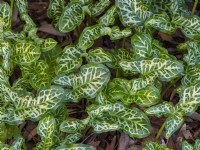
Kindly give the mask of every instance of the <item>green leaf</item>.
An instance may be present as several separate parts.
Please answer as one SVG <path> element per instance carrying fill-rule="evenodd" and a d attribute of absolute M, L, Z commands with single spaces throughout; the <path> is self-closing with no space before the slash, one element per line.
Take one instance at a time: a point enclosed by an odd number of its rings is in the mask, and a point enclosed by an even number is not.
<path fill-rule="evenodd" d="M 148 136 L 151 132 L 152 128 L 151 128 L 149 120 L 143 112 L 136 108 L 132 107 L 130 108 L 126 107 L 119 103 L 115 103 L 115 104 L 108 105 L 108 106 L 98 106 L 98 110 L 99 109 L 102 111 L 99 112 L 104 114 L 105 114 L 105 117 L 103 117 L 103 121 L 110 123 L 112 126 L 117 125 L 119 129 L 127 134 L 131 137 L 134 138 L 134 137 L 138 138 L 142 138 Z M 106 131 L 106 128 L 95 128 L 95 125 L 93 128 L 97 130 L 93 131 L 98 133 Z M 101 110 L 105 107 L 110 107 L 107 111 Z M 92 113 L 90 110 L 89 115 L 92 115 L 93 112 Z M 101 126 L 101 122 L 102 121 L 100 121 L 98 125 Z M 96 113 L 97 109 L 96 110 L 92 110 Z M 104 124 L 103 122 L 103 126 L 106 127 Z M 99 113 L 97 115 L 97 119 L 98 117 Z M 108 128 L 108 132 L 109 130 L 111 128 Z M 99 118 L 101 119 L 101 115 Z M 96 119 L 94 119 L 94 123 L 95 121 Z M 100 130 L 103 129 L 103 131 Z"/>
<path fill-rule="evenodd" d="M 135 34 L 134 34 L 131 39 L 131 43 L 133 48 L 134 48 L 134 52 L 136 57 L 143 58 L 149 57 L 150 53 L 151 55 L 152 43 L 152 38 L 149 34 L 141 33 L 143 32 L 139 32 Z"/>
<path fill-rule="evenodd" d="M 51 78 L 49 77 L 49 73 L 48 71 L 49 67 L 45 61 L 41 60 L 38 61 L 32 65 L 33 69 L 33 73 L 32 71 L 30 77 L 30 82 L 31 86 L 35 89 L 39 89 L 45 87 L 50 87 L 50 82 Z"/>
<path fill-rule="evenodd" d="M 74 89 L 69 89 L 67 92 L 67 96 L 68 100 L 74 101 L 78 101 L 81 98 L 87 98 L 91 99 L 95 97 L 97 93 L 98 92 L 107 84 L 110 78 L 110 72 L 104 65 L 100 64 L 90 63 L 92 64 L 87 64 L 82 66 L 80 69 L 80 70 L 79 74 L 74 74 L 74 73 L 67 75 L 61 75 L 57 77 L 54 79 L 54 83 L 59 85 L 66 86 L 73 88 Z"/>
<path fill-rule="evenodd" d="M 171 60 L 162 58 L 153 58 L 153 59 L 137 61 L 122 61 L 121 60 L 120 65 L 124 70 L 128 70 L 134 72 L 139 73 L 143 75 L 149 74 L 153 72 L 154 72 L 155 76 L 162 81 L 169 81 L 174 78 L 181 74 L 183 71 L 183 66 L 181 62 L 175 60 Z"/>
<path fill-rule="evenodd" d="M 176 29 L 175 25 L 170 22 L 170 19 L 168 15 L 165 12 L 161 14 L 156 14 L 145 21 L 145 27 L 149 28 L 153 28 L 160 31 L 165 33 L 172 34 L 176 31 Z"/>
<path fill-rule="evenodd" d="M 39 136 L 40 134 L 41 140 L 41 142 L 37 144 L 35 148 L 33 149 L 35 150 L 39 150 L 43 149 L 41 150 L 49 149 L 53 146 L 54 142 L 53 137 L 56 130 L 56 123 L 55 118 L 51 116 L 46 116 L 48 117 L 45 117 L 41 120 L 40 121 L 37 127 L 37 132 Z"/>
<path fill-rule="evenodd" d="M 25 139 L 21 136 L 17 136 L 19 137 L 15 138 L 15 141 L 13 142 L 11 147 L 15 150 L 15 149 L 18 150 L 23 150 L 23 148 L 21 147 L 23 147 L 25 143 Z"/>
<path fill-rule="evenodd" d="M 60 126 L 60 131 L 70 133 L 76 133 L 77 132 L 78 133 L 86 127 L 86 126 L 83 122 L 83 120 L 72 120 L 74 121 L 70 120 L 66 120 L 62 122 Z"/>
<path fill-rule="evenodd" d="M 47 15 L 50 19 L 54 19 L 58 17 L 59 16 L 61 16 L 64 6 L 64 0 L 50 0 L 49 5 L 47 11 Z"/>
<path fill-rule="evenodd" d="M 73 144 L 69 145 L 65 145 L 57 147 L 56 150 L 78 150 L 76 149 L 81 150 L 95 150 L 97 149 L 93 147 L 88 145 L 82 144 Z"/>
<path fill-rule="evenodd" d="M 103 16 L 99 18 L 97 22 L 103 26 L 109 26 L 114 24 L 115 22 L 115 17 L 117 14 L 117 8 L 114 4 L 113 6 L 109 8 Z"/>
<path fill-rule="evenodd" d="M 196 150 L 200 149 L 200 139 L 196 139 L 195 142 L 194 149 Z"/>
<path fill-rule="evenodd" d="M 26 0 L 17 0 L 16 3 L 16 5 L 18 9 L 20 14 L 25 13 L 29 14 L 28 13 L 28 1 Z"/>
<path fill-rule="evenodd" d="M 112 26 L 112 31 L 110 37 L 111 40 L 115 40 L 127 37 L 131 35 L 132 34 L 132 30 L 128 28 L 126 28 L 120 31 L 119 27 L 118 26 L 114 26 L 113 28 Z"/>
<path fill-rule="evenodd" d="M 10 100 L 14 105 L 14 107 L 10 108 L 9 113 L 9 115 L 8 115 L 4 112 L 9 118 L 8 122 L 11 124 L 19 124 L 26 119 L 37 120 L 38 120 L 40 116 L 44 115 L 47 111 L 52 110 L 58 107 L 61 102 L 62 104 L 62 100 L 64 96 L 64 90 L 61 88 L 57 87 L 53 87 L 49 89 L 41 89 L 38 93 L 36 97 L 34 97 L 30 94 L 26 93 L 28 94 L 25 96 L 19 96 L 17 92 L 13 91 L 8 85 L 2 84 L 2 90 L 7 94 L 10 99 Z M 6 117 L 5 115 L 3 116 Z"/>
<path fill-rule="evenodd" d="M 180 29 L 181 27 L 181 30 L 183 33 L 187 38 L 196 39 L 196 38 L 199 39 L 200 37 L 200 19 L 199 17 L 194 15 L 194 16 L 188 18 L 182 17 L 184 16 L 175 15 L 173 18 L 172 23 L 176 24 Z"/>
<path fill-rule="evenodd" d="M 82 32 L 79 38 L 77 46 L 78 48 L 84 51 L 89 48 L 94 44 L 94 41 L 102 36 L 106 35 L 110 35 L 111 33 L 111 29 L 108 27 L 102 27 L 101 25 L 97 24 L 89 27 L 86 27 Z"/>
<path fill-rule="evenodd" d="M 183 141 L 182 144 L 182 150 L 194 150 L 193 146 L 186 141 Z"/>
<path fill-rule="evenodd" d="M 111 56 L 112 54 L 113 59 L 112 63 L 109 63 L 108 66 L 115 69 L 121 69 L 120 65 L 120 61 L 124 60 L 129 61 L 133 59 L 133 55 L 131 51 L 130 53 L 130 50 L 122 48 L 118 48 L 120 49 L 110 51 Z"/>
<path fill-rule="evenodd" d="M 94 62 L 99 63 L 104 63 L 102 64 L 112 62 L 112 55 L 109 53 L 105 51 L 100 47 L 99 47 L 93 50 L 89 51 L 87 59 L 87 62 L 92 63 L 90 62 L 96 63 Z"/>
<path fill-rule="evenodd" d="M 155 106 L 153 106 L 147 109 L 145 112 L 146 113 L 149 115 L 154 115 L 158 117 L 160 117 L 164 115 L 165 116 L 169 116 L 173 109 L 173 104 L 170 102 L 164 102 Z"/>
<path fill-rule="evenodd" d="M 7 30 L 11 28 L 11 16 L 12 14 L 11 13 L 9 4 L 5 2 L 1 2 L 3 3 L 0 3 L 0 18 L 1 20 L 0 21 L 3 26 L 2 28 L 4 30 L 2 31 Z"/>
<path fill-rule="evenodd" d="M 200 82 L 200 65 L 195 65 L 197 66 L 193 66 L 186 68 L 185 72 L 185 76 L 182 78 L 181 82 L 183 87 L 185 87 L 191 84 L 195 83 Z"/>
<path fill-rule="evenodd" d="M 168 148 L 164 145 L 158 144 L 160 143 L 154 142 L 149 141 L 145 143 L 145 148 L 141 149 L 144 150 L 171 150 Z"/>
<path fill-rule="evenodd" d="M 96 4 L 93 4 L 89 5 L 89 8 L 92 16 L 95 17 L 100 15 L 110 4 L 111 3 L 110 0 L 100 0 L 98 1 L 94 3 Z"/>
<path fill-rule="evenodd" d="M 186 120 L 182 117 L 184 116 L 178 112 L 174 115 L 173 115 L 168 119 L 167 120 L 165 128 L 166 129 L 165 138 L 166 138 L 168 139 L 173 133 L 179 129 L 184 122 Z"/>
<path fill-rule="evenodd" d="M 6 132 L 7 128 L 6 130 L 6 124 L 4 122 L 0 122 L 0 140 L 1 142 L 5 142 L 7 139 L 7 130 Z"/>
<path fill-rule="evenodd" d="M 143 4 L 140 0 L 125 0 L 127 1 L 121 0 L 117 0 L 115 1 L 117 8 L 118 6 L 119 11 L 118 13 L 120 17 L 121 22 L 125 25 L 124 26 L 132 28 L 135 26 L 139 26 L 143 24 L 148 17 L 152 16 L 152 12 L 148 10 L 148 7 Z"/>
<path fill-rule="evenodd" d="M 79 26 L 84 19 L 85 17 L 85 15 L 83 11 L 82 6 L 80 3 L 72 2 L 71 2 L 66 6 L 65 6 L 61 16 L 59 20 L 59 25 L 58 23 L 59 28 L 59 31 L 64 32 L 69 32 L 73 30 L 78 26 Z"/>
<path fill-rule="evenodd" d="M 25 42 L 21 43 L 23 42 L 17 43 L 16 42 L 15 46 L 12 57 L 15 63 L 19 64 L 23 65 L 21 64 L 26 64 L 34 62 L 38 60 L 40 56 L 41 53 L 38 47 L 34 44 L 28 41 Z"/>
<path fill-rule="evenodd" d="M 193 66 L 199 64 L 200 64 L 200 48 L 197 42 L 187 42 L 187 44 L 188 54 L 184 55 L 184 61 L 186 61 L 189 66 Z"/>
<path fill-rule="evenodd" d="M 56 45 L 54 48 L 49 51 L 45 52 L 42 53 L 41 58 L 43 60 L 45 60 L 49 67 L 49 77 L 50 75 L 52 79 L 53 78 L 56 76 L 56 69 L 55 69 L 57 66 L 57 62 L 56 62 L 59 56 L 60 58 L 62 54 L 62 50 L 60 46 Z"/>
<path fill-rule="evenodd" d="M 81 139 L 79 138 L 82 138 L 82 134 L 80 133 L 75 133 L 67 135 L 65 139 L 63 140 L 65 140 L 65 144 L 73 144 L 77 142 L 77 141 Z"/>
<path fill-rule="evenodd" d="M 180 16 L 189 17 L 191 13 L 190 12 L 187 5 L 185 0 L 171 0 L 170 7 L 169 7 L 171 11 L 172 15 L 174 15 L 178 14 Z"/>
<path fill-rule="evenodd" d="M 108 95 L 109 95 L 111 99 L 118 100 L 120 99 L 121 100 L 123 104 L 128 105 L 132 103 L 136 103 L 138 105 L 142 107 L 148 107 L 155 104 L 159 102 L 160 98 L 159 93 L 160 95 L 160 91 L 157 88 L 153 86 L 149 86 L 145 88 L 138 89 L 137 91 L 131 89 L 134 89 L 134 87 L 132 87 L 132 81 L 131 81 L 124 79 L 116 78 L 109 84 L 108 88 L 109 92 Z"/>
<path fill-rule="evenodd" d="M 80 67 L 82 63 L 82 57 L 85 53 L 77 48 L 73 45 L 69 45 L 65 47 L 63 51 L 61 56 L 57 58 L 55 71 L 57 75 L 62 73 L 67 74 L 71 73 Z"/>
<path fill-rule="evenodd" d="M 48 39 L 45 39 L 43 43 L 42 43 L 40 48 L 42 52 L 44 52 L 48 51 L 52 49 L 57 45 L 57 41 L 51 38 L 46 38 Z"/>

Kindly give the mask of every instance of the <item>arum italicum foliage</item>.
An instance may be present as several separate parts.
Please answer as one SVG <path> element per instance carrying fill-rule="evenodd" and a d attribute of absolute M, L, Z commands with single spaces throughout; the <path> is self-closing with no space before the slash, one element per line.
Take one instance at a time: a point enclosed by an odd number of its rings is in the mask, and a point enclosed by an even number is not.
<path fill-rule="evenodd" d="M 91 146 L 77 143 L 83 137 L 82 132 L 86 127 L 92 127 L 95 134 L 118 130 L 127 134 L 132 138 L 144 138 L 151 134 L 152 127 L 148 116 L 167 117 L 158 134 L 157 140 L 163 129 L 167 139 L 178 130 L 185 121 L 185 117 L 195 112 L 200 104 L 200 45 L 199 41 L 200 35 L 200 18 L 189 11 L 185 0 L 116 0 L 114 4 L 109 0 L 72 0 L 67 3 L 63 0 L 50 0 L 46 15 L 52 20 L 53 27 L 61 32 L 66 33 L 76 30 L 80 32 L 77 28 L 83 23 L 85 27 L 76 41 L 66 46 L 62 49 L 54 38 L 40 38 L 37 34 L 37 26 L 28 13 L 28 0 L 12 0 L 11 4 L 4 2 L 0 3 L 0 53 L 1 57 L 0 72 L 0 149 L 13 150 L 26 149 L 25 140 L 21 134 L 21 130 L 14 127 L 28 120 L 38 122 L 37 133 L 42 140 L 33 149 L 42 150 L 54 149 L 58 150 L 95 149 Z M 184 52 L 184 56 L 179 60 L 168 52 L 158 40 L 154 39 L 153 34 L 157 31 L 172 35 L 179 28 L 187 39 L 184 43 L 180 43 L 176 48 Z M 70 120 L 67 113 L 66 103 L 71 102 L 77 102 L 83 99 L 87 99 L 90 105 L 85 108 L 88 115 L 85 119 Z M 177 89 L 180 99 L 177 104 L 161 99 L 162 85 L 166 82 L 173 82 L 181 78 L 181 84 Z M 12 10 L 14 6 L 18 9 L 20 18 L 24 23 L 23 29 L 20 33 L 12 31 Z M 111 49 L 107 47 L 94 47 L 95 40 L 106 37 L 114 42 L 123 41 L 122 46 Z M 144 150 L 167 150 L 167 147 L 158 143 L 147 141 Z M 183 149 L 199 149 L 199 140 L 197 140 L 194 147 L 187 142 L 183 142 Z M 18 67 L 22 75 L 13 82 L 9 81 Z M 126 37 L 131 39 L 131 48 L 126 47 Z M 6 140 L 14 137 L 14 142 L 10 145 L 6 144 Z M 115 21 L 120 20 L 121 24 Z"/>

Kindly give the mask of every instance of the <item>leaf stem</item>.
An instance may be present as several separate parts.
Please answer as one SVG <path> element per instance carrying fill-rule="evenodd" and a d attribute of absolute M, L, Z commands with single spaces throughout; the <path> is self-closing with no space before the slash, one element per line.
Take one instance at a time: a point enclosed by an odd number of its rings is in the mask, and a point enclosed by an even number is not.
<path fill-rule="evenodd" d="M 158 139 L 160 136 L 165 126 L 168 119 L 169 118 L 167 118 L 164 123 L 163 123 L 156 136 L 155 141 L 158 141 Z"/>
<path fill-rule="evenodd" d="M 195 0 L 194 4 L 192 9 L 191 16 L 195 14 L 194 13 L 196 9 L 198 2 L 198 0 Z"/>
<path fill-rule="evenodd" d="M 122 48 L 126 47 L 125 46 L 126 38 L 127 37 L 123 38 L 122 44 Z"/>
<path fill-rule="evenodd" d="M 11 5 L 10 3 L 11 7 L 10 8 L 11 12 L 10 25 L 11 29 L 12 27 L 12 20 L 13 12 L 14 4 L 14 0 L 11 0 Z"/>
<path fill-rule="evenodd" d="M 181 76 L 177 78 L 172 81 L 165 89 L 161 94 L 161 97 L 163 97 L 168 90 L 179 80 L 182 78 Z"/>

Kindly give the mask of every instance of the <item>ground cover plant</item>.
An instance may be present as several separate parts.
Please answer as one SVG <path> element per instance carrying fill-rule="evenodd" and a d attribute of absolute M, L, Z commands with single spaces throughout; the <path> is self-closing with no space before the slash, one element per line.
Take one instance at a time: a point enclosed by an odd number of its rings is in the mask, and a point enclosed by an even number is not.
<path fill-rule="evenodd" d="M 200 18 L 198 14 L 198 1 L 182 0 L 102 0 L 95 1 L 91 0 L 72 0 L 68 1 L 60 0 L 38 1 L 18 0 L 0 1 L 0 94 L 0 149 L 5 150 L 18 150 L 23 149 L 46 150 L 82 150 L 107 149 L 130 150 L 139 145 L 137 149 L 152 150 L 166 150 L 171 149 L 200 150 L 200 125 L 198 121 L 200 100 Z M 175 143 L 170 144 L 180 133 L 184 135 L 178 147 Z M 127 144 L 127 141 L 139 141 L 132 144 Z M 181 132 L 185 126 L 190 129 Z M 194 135 L 189 136 L 193 129 Z M 189 126 L 189 121 L 194 127 Z M 156 128 L 155 122 L 159 122 Z M 195 113 L 196 117 L 191 118 Z"/>

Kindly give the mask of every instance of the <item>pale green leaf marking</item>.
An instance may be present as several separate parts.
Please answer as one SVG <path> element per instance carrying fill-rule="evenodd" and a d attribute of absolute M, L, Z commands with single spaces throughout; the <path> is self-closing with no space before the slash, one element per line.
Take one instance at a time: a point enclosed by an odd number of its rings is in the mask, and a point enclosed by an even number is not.
<path fill-rule="evenodd" d="M 25 42 L 25 40 L 22 44 L 22 42 L 18 43 L 15 44 L 15 46 L 12 57 L 13 58 L 15 63 L 19 64 L 23 65 L 21 64 L 26 64 L 34 62 L 38 60 L 40 56 L 41 53 L 39 49 L 35 44 L 30 42 Z"/>
<path fill-rule="evenodd" d="M 117 40 L 123 38 L 128 37 L 132 34 L 132 30 L 128 28 L 126 28 L 120 31 L 119 27 L 118 26 L 114 26 L 114 28 L 113 26 L 111 30 L 112 30 L 110 37 L 111 40 Z"/>
<path fill-rule="evenodd" d="M 148 7 L 143 4 L 140 0 L 117 0 L 115 1 L 117 8 L 118 6 L 119 11 L 118 13 L 120 17 L 121 22 L 125 25 L 124 26 L 132 28 L 135 26 L 137 26 L 142 25 L 145 21 L 145 20 L 151 16 L 152 16 L 152 12 L 148 10 Z"/>
<path fill-rule="evenodd" d="M 78 26 L 79 26 L 84 19 L 85 16 L 83 11 L 82 6 L 80 3 L 72 2 L 70 3 L 66 6 L 65 7 L 59 20 L 58 27 L 59 27 L 59 31 L 64 32 L 69 32 L 73 30 Z"/>
<path fill-rule="evenodd" d="M 97 93 L 98 92 L 107 84 L 110 78 L 110 71 L 104 65 L 100 64 L 90 63 L 92 64 L 87 64 L 82 66 L 80 69 L 80 70 L 79 74 L 74 74 L 74 73 L 67 75 L 61 75 L 57 77 L 54 79 L 54 83 L 59 85 L 71 87 L 73 89 L 69 90 L 68 90 L 67 94 L 68 100 L 76 101 L 80 99 L 81 98 L 88 98 L 90 99 L 95 97 Z"/>
<path fill-rule="evenodd" d="M 82 63 L 82 57 L 85 53 L 77 48 L 73 45 L 69 45 L 65 47 L 63 51 L 61 56 L 57 58 L 56 62 L 56 66 L 55 71 L 57 75 L 62 73 L 67 74 L 71 73 L 80 67 Z"/>

